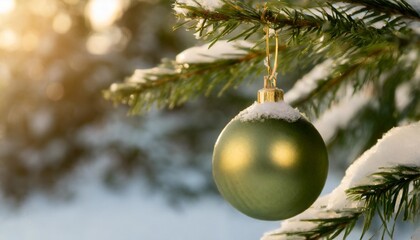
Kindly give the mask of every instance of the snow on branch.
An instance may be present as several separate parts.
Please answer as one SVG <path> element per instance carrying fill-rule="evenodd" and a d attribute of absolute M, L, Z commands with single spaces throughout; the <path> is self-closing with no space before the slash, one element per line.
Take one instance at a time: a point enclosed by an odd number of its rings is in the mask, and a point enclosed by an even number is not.
<path fill-rule="evenodd" d="M 371 183 L 372 178 L 368 177 L 381 169 L 379 168 L 393 167 L 397 165 L 409 165 L 420 166 L 420 122 L 419 122 L 403 127 L 397 127 L 392 129 L 373 147 L 367 151 L 352 164 L 347 170 L 345 176 L 339 186 L 333 190 L 329 198 L 328 205 L 328 209 L 336 209 L 360 207 L 365 203 L 361 202 L 354 202 L 347 198 L 346 190 L 354 187 Z"/>
<path fill-rule="evenodd" d="M 189 12 L 188 11 L 185 7 L 182 7 L 182 5 L 196 7 L 201 7 L 206 10 L 211 11 L 213 11 L 223 6 L 223 1 L 219 0 L 179 0 L 175 2 L 173 9 L 179 14 L 185 15 Z"/>
<path fill-rule="evenodd" d="M 336 236 L 343 231 L 348 235 L 359 217 L 363 215 L 365 219 L 365 232 L 369 226 L 374 213 L 380 212 L 384 226 L 390 220 L 390 216 L 404 212 L 405 220 L 420 213 L 420 206 L 416 201 L 420 196 L 420 121 L 406 126 L 393 128 L 374 146 L 366 152 L 349 167 L 339 186 L 329 194 L 320 198 L 308 209 L 302 213 L 283 222 L 280 228 L 263 236 L 262 240 L 276 240 L 300 237 L 308 239 Z M 388 205 L 379 207 L 383 203 Z M 337 230 L 338 225 L 342 227 Z"/>
<path fill-rule="evenodd" d="M 321 81 L 325 81 L 328 76 L 329 76 L 331 72 L 334 67 L 334 62 L 332 59 L 328 59 L 323 62 L 317 65 L 309 72 L 296 82 L 292 89 L 287 92 L 284 97 L 286 102 L 292 105 L 301 100 L 302 99 L 307 98 L 309 94 L 313 92 L 318 86 Z"/>
<path fill-rule="evenodd" d="M 176 57 L 176 62 L 181 64 L 184 63 L 204 63 L 211 62 L 215 61 L 219 59 L 233 59 L 241 57 L 249 52 L 245 49 L 251 49 L 255 44 L 247 41 L 231 41 L 221 40 L 212 45 L 207 44 L 187 49 L 180 53 Z"/>
<path fill-rule="evenodd" d="M 371 100 L 371 96 L 365 91 L 360 91 L 352 95 L 343 97 L 337 104 L 333 105 L 320 116 L 314 123 L 314 125 L 321 135 L 324 141 L 328 144 L 337 134 L 340 129 L 344 129 L 348 126 L 350 122 Z"/>
<path fill-rule="evenodd" d="M 155 68 L 145 69 L 136 69 L 134 73 L 127 81 L 133 83 L 146 83 L 148 79 L 149 80 L 157 80 L 160 76 L 165 75 L 175 74 L 176 72 L 172 69 L 161 67 L 153 67 Z"/>
<path fill-rule="evenodd" d="M 259 74 L 262 67 L 259 63 L 263 60 L 265 52 L 260 49 L 254 49 L 252 43 L 245 41 L 220 41 L 212 46 L 208 44 L 201 46 L 190 48 L 177 55 L 176 60 L 168 61 L 170 60 L 163 61 L 161 65 L 157 67 L 148 69 L 138 69 L 125 82 L 112 84 L 109 90 L 104 92 L 104 97 L 117 103 L 128 104 L 131 108 L 131 114 L 138 114 L 148 110 L 154 105 L 159 108 L 167 107 L 172 108 L 185 102 L 199 95 L 207 95 L 215 91 L 221 94 L 229 88 L 236 86 L 243 80 Z"/>
<path fill-rule="evenodd" d="M 249 53 L 249 49 L 253 47 L 254 44 L 243 40 L 237 41 L 230 41 L 222 40 L 211 46 L 209 44 L 188 48 L 177 55 L 175 61 L 169 63 L 171 66 L 165 65 L 147 69 L 136 69 L 133 75 L 126 80 L 126 83 L 136 83 L 140 86 L 143 84 L 147 84 L 153 81 L 159 81 L 161 78 L 182 73 L 183 69 L 189 68 L 189 64 L 194 64 L 211 63 L 219 60 L 236 59 L 243 57 Z M 118 88 L 118 84 L 114 84 L 110 89 L 116 91 Z"/>

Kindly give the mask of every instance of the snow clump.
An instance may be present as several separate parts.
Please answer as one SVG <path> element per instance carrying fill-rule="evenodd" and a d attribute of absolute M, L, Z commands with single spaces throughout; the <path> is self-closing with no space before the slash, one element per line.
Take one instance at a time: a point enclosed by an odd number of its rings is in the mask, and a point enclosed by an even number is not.
<path fill-rule="evenodd" d="M 222 7 L 224 5 L 223 1 L 219 0 L 178 0 L 174 5 L 173 9 L 174 9 L 176 13 L 184 15 L 188 15 L 187 14 L 189 10 L 182 7 L 181 8 L 181 3 L 182 5 L 184 4 L 188 6 L 197 7 L 201 7 L 206 10 L 211 11 L 213 11 L 217 9 Z"/>
<path fill-rule="evenodd" d="M 222 40 L 217 42 L 212 46 L 210 48 L 210 43 L 203 45 L 195 47 L 189 48 L 180 53 L 176 57 L 176 62 L 181 64 L 190 63 L 208 63 L 213 62 L 219 59 L 235 59 L 243 56 L 247 54 L 248 52 L 242 48 L 251 48 L 255 45 L 247 41 L 239 40 L 241 41 L 232 41 Z"/>
<path fill-rule="evenodd" d="M 288 122 L 294 122 L 301 118 L 302 116 L 299 111 L 293 108 L 289 105 L 283 101 L 278 102 L 268 102 L 260 103 L 256 102 L 252 105 L 239 113 L 233 120 L 239 120 L 243 122 L 255 121 L 267 119 L 280 119 L 284 120 Z"/>

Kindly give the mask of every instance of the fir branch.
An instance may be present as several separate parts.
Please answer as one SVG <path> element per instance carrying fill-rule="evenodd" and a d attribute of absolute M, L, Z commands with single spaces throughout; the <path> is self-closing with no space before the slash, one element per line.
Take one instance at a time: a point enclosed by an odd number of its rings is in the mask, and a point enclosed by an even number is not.
<path fill-rule="evenodd" d="M 379 29 L 369 26 L 363 20 L 355 20 L 343 10 L 330 5 L 329 11 L 323 9 L 309 10 L 285 8 L 281 3 L 269 3 L 264 10 L 256 8 L 241 1 L 234 1 L 226 0 L 224 6 L 216 11 L 208 11 L 199 6 L 189 6 L 177 3 L 188 10 L 185 17 L 194 22 L 202 20 L 195 30 L 208 37 L 213 36 L 213 44 L 220 38 L 235 32 L 231 39 L 246 38 L 258 32 L 266 24 L 270 24 L 272 28 L 283 28 L 279 33 L 282 43 L 279 66 L 283 72 L 293 69 L 298 62 L 300 66 L 308 66 L 327 58 L 337 59 L 338 63 L 337 67 L 333 69 L 329 77 L 319 82 L 318 86 L 308 95 L 290 104 L 302 107 L 306 112 L 316 110 L 314 114 L 319 114 L 336 99 L 336 92 L 348 82 L 352 81 L 356 91 L 368 81 L 375 82 L 384 72 L 393 70 L 400 62 L 400 56 L 410 51 L 419 51 L 420 43 L 420 36 L 397 20 L 387 22 L 384 28 Z M 163 67 L 172 69 L 175 73 L 155 75 L 141 83 L 127 82 L 113 85 L 110 91 L 105 91 L 105 96 L 115 102 L 129 104 L 132 108 L 132 113 L 139 113 L 149 109 L 154 102 L 159 107 L 167 107 L 171 108 L 185 102 L 190 98 L 202 94 L 207 95 L 216 88 L 220 95 L 224 91 L 239 84 L 246 77 L 244 73 L 254 76 L 264 70 L 262 64 L 258 64 L 264 57 L 264 53 L 256 51 L 241 59 L 233 60 L 223 60 L 202 64 L 190 64 L 186 67 L 182 64 L 174 62 L 165 63 Z M 377 14 L 372 23 L 383 20 L 382 15 Z M 245 29 L 238 33 L 235 29 Z M 247 23 L 245 28 L 243 22 Z"/>
<path fill-rule="evenodd" d="M 340 41 L 359 46 L 362 39 L 364 44 L 371 42 L 373 43 L 379 40 L 383 42 L 396 42 L 401 40 L 419 38 L 418 34 L 403 27 L 407 24 L 399 18 L 393 18 L 389 15 L 378 12 L 371 12 L 361 17 L 354 18 L 344 10 L 331 5 L 322 5 L 318 8 L 308 9 L 293 9 L 289 8 L 283 3 L 269 3 L 263 8 L 256 8 L 240 1 L 224 0 L 225 5 L 219 9 L 212 11 L 207 10 L 199 6 L 189 6 L 181 3 L 177 3 L 179 7 L 187 9 L 187 14 L 179 14 L 178 17 L 187 20 L 182 25 L 189 24 L 189 28 L 203 34 L 203 38 L 210 38 L 213 42 L 223 37 L 232 38 L 238 38 L 238 36 L 244 36 L 248 37 L 254 33 L 262 31 L 262 28 L 267 25 L 274 29 L 279 29 L 288 30 L 292 33 L 292 37 L 296 38 L 310 32 L 315 32 L 319 35 L 326 34 L 332 38 L 341 36 Z M 372 26 L 379 22 L 385 22 L 386 27 L 380 29 Z M 240 33 L 233 37 L 227 36 L 239 28 Z"/>
<path fill-rule="evenodd" d="M 174 73 L 170 74 L 150 74 L 141 82 L 133 82 L 127 81 L 123 83 L 114 83 L 104 94 L 105 98 L 114 101 L 114 103 L 122 103 L 131 106 L 130 114 L 138 114 L 148 110 L 154 104 L 159 108 L 167 107 L 172 108 L 181 104 L 195 97 L 204 93 L 207 95 L 215 91 L 220 95 L 229 88 L 238 86 L 243 80 L 259 74 L 263 68 L 260 63 L 264 57 L 265 52 L 261 51 L 248 49 L 248 54 L 235 59 L 218 59 L 212 62 L 191 64 L 184 64 L 173 61 L 164 62 L 160 67 L 166 69 L 172 69 Z"/>
<path fill-rule="evenodd" d="M 365 219 L 363 232 L 365 233 L 368 229 L 374 216 L 379 215 L 384 227 L 384 233 L 386 232 L 392 239 L 393 229 L 388 229 L 387 224 L 392 220 L 396 220 L 400 213 L 403 213 L 403 220 L 413 220 L 420 215 L 420 167 L 408 166 L 401 166 L 403 165 L 392 168 L 384 168 L 383 171 L 372 175 L 373 184 L 369 185 L 360 186 L 352 188 L 347 191 L 349 197 L 355 201 L 364 201 L 364 217 Z"/>
<path fill-rule="evenodd" d="M 213 42 L 239 28 L 238 21 L 246 22 L 252 26 L 234 37 L 235 39 L 244 35 L 248 36 L 266 24 L 270 24 L 271 28 L 280 29 L 280 38 L 285 43 L 285 47 L 296 54 L 288 56 L 282 53 L 280 65 L 284 71 L 288 71 L 291 62 L 298 60 L 301 65 L 308 65 L 315 58 L 332 58 L 344 60 L 334 69 L 329 78 L 319 82 L 317 88 L 310 94 L 301 98 L 295 102 L 291 102 L 291 105 L 304 107 L 306 112 L 312 110 L 317 115 L 327 107 L 335 100 L 337 90 L 346 82 L 352 81 L 356 92 L 367 81 L 375 82 L 384 71 L 389 71 L 398 65 L 400 56 L 411 49 L 418 51 L 420 44 L 420 36 L 409 28 L 405 27 L 405 23 L 381 13 L 372 12 L 361 19 L 354 19 L 342 9 L 329 5 L 329 10 L 322 8 L 311 10 L 286 8 L 280 3 L 269 3 L 264 10 L 255 9 L 241 2 L 235 3 L 226 0 L 226 5 L 219 10 L 212 12 L 196 7 L 189 7 L 190 15 L 186 14 L 188 18 L 205 18 L 206 24 L 198 27 L 197 31 L 206 32 L 205 37 L 210 37 L 214 35 Z M 385 26 L 379 29 L 370 25 L 386 20 Z M 209 25 L 214 29 L 210 31 L 204 31 Z M 226 31 L 218 31 L 221 29 L 229 29 Z M 299 49 L 303 53 L 297 53 Z M 313 55 L 317 57 L 307 57 Z M 216 24 L 212 25 L 215 20 Z"/>
<path fill-rule="evenodd" d="M 328 218 L 308 219 L 303 219 L 300 221 L 305 221 L 317 224 L 315 228 L 308 231 L 304 231 L 288 232 L 281 234 L 288 236 L 296 236 L 303 237 L 308 240 L 316 240 L 324 238 L 328 239 L 332 239 L 338 236 L 344 231 L 344 237 L 345 239 L 352 230 L 356 224 L 362 212 L 355 210 L 353 211 L 334 212 L 334 214 L 340 214 L 339 217 Z"/>
<path fill-rule="evenodd" d="M 323 98 L 328 91 L 332 93 L 337 92 L 337 88 L 340 86 L 342 82 L 348 79 L 363 67 L 365 67 L 365 64 L 368 60 L 368 58 L 361 58 L 358 62 L 354 63 L 346 63 L 342 64 L 336 68 L 334 72 L 331 73 L 329 78 L 319 82 L 317 86 L 313 91 L 306 95 L 298 99 L 290 104 L 301 106 L 305 103 L 312 99 L 313 100 L 318 97 Z M 327 106 L 334 100 L 329 99 Z M 319 100 L 315 102 L 319 105 L 322 100 Z"/>
<path fill-rule="evenodd" d="M 359 12 L 371 10 L 378 12 L 381 12 L 388 15 L 398 15 L 402 17 L 416 20 L 420 20 L 420 14 L 410 5 L 406 1 L 402 0 L 373 0 L 369 1 L 363 0 L 328 0 L 329 2 L 334 3 L 342 2 L 351 4 L 364 6 L 364 8 L 360 9 Z"/>
<path fill-rule="evenodd" d="M 276 239 L 276 236 L 301 237 L 308 239 L 319 239 L 321 238 L 332 239 L 341 234 L 346 238 L 360 218 L 364 217 L 364 225 L 362 238 L 371 225 L 374 216 L 379 216 L 383 223 L 384 231 L 392 237 L 393 231 L 386 226 L 392 221 L 395 221 L 402 212 L 404 221 L 412 220 L 420 215 L 420 167 L 416 166 L 406 166 L 400 165 L 392 168 L 384 168 L 379 172 L 371 175 L 372 184 L 363 185 L 346 190 L 348 197 L 354 201 L 363 203 L 362 208 L 352 208 L 342 212 L 329 210 L 319 210 L 324 215 L 333 215 L 333 217 L 308 219 L 301 219 L 302 222 L 308 222 L 315 223 L 317 225 L 306 231 L 296 231 L 276 232 L 267 236 L 267 239 Z"/>
<path fill-rule="evenodd" d="M 319 37 L 317 32 L 309 31 L 294 39 L 293 38 L 286 42 L 287 49 L 297 48 L 306 53 L 302 58 L 300 53 L 295 55 L 292 59 L 298 60 L 300 64 L 304 65 L 309 61 L 316 64 L 315 58 L 307 56 L 316 55 L 318 59 L 327 58 L 335 60 L 335 65 L 328 77 L 319 81 L 314 81 L 316 87 L 308 94 L 303 94 L 289 103 L 294 106 L 298 106 L 307 113 L 318 115 L 327 108 L 340 97 L 338 93 L 340 89 L 344 89 L 352 84 L 354 93 L 358 91 L 368 82 L 373 83 L 377 83 L 380 78 L 387 74 L 395 72 L 404 73 L 413 73 L 418 63 L 418 59 L 408 61 L 402 56 L 420 51 L 419 47 L 420 42 L 415 37 L 412 41 L 382 42 L 381 36 L 376 37 L 374 33 L 368 41 L 364 37 L 356 36 L 350 37 L 353 44 L 345 44 L 349 36 L 345 34 L 334 36 L 322 35 Z M 400 82 L 409 81 L 415 81 L 412 75 L 400 74 Z M 290 35 L 288 31 L 281 31 L 281 38 L 286 38 Z M 291 61 L 287 55 L 280 54 L 285 61 Z"/>
<path fill-rule="evenodd" d="M 397 46 L 387 45 L 377 45 L 374 47 L 358 48 L 347 56 L 336 60 L 337 64 L 331 71 L 328 77 L 316 82 L 316 86 L 312 91 L 293 100 L 291 104 L 298 107 L 302 110 L 309 114 L 318 115 L 326 109 L 330 107 L 332 103 L 336 102 L 342 93 L 351 84 L 354 93 L 358 91 L 369 82 L 376 85 L 380 85 L 379 79 L 386 75 L 393 77 L 397 76 L 400 84 L 406 81 L 414 81 L 412 77 L 416 69 L 413 62 L 408 63 L 400 57 L 404 54 Z"/>

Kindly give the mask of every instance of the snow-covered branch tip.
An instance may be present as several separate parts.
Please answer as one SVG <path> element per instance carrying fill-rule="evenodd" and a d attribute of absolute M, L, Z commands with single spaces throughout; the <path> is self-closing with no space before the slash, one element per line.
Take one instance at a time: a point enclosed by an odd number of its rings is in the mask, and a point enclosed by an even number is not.
<path fill-rule="evenodd" d="M 330 239 L 341 234 L 346 237 L 360 218 L 364 217 L 364 228 L 361 236 L 366 233 L 374 216 L 379 217 L 383 224 L 383 234 L 389 234 L 392 238 L 393 228 L 388 227 L 402 212 L 404 220 L 411 220 L 420 215 L 420 150 L 418 146 L 420 133 L 420 121 L 407 126 L 392 129 L 373 147 L 367 151 L 349 167 L 340 185 L 329 194 L 318 199 L 309 209 L 295 217 L 282 222 L 281 228 L 265 235 L 262 239 L 267 240 L 294 239 L 298 237 L 309 239 L 318 239 L 322 237 Z"/>
<path fill-rule="evenodd" d="M 187 6 L 194 7 L 198 7 L 208 11 L 213 11 L 220 8 L 224 5 L 223 1 L 219 0 L 177 0 L 174 5 L 173 8 L 177 14 L 183 15 L 187 15 L 189 12 Z"/>
<path fill-rule="evenodd" d="M 413 220 L 420 215 L 420 167 L 416 166 L 408 166 L 400 165 L 392 168 L 382 168 L 382 171 L 371 175 L 372 183 L 373 184 L 354 187 L 346 191 L 350 199 L 354 201 L 363 201 L 364 203 L 365 221 L 363 233 L 367 231 L 375 214 L 379 215 L 384 227 L 384 233 L 388 233 L 392 237 L 394 230 L 386 227 L 387 223 L 397 218 L 400 213 L 403 213 L 403 220 Z M 418 158 L 418 162 L 420 162 L 420 155 Z"/>
<path fill-rule="evenodd" d="M 207 95 L 215 91 L 221 94 L 229 88 L 236 86 L 242 81 L 260 73 L 262 59 L 264 58 L 264 51 L 253 48 L 254 44 L 244 41 L 219 41 L 210 48 L 210 44 L 190 48 L 182 52 L 176 56 L 176 60 L 163 62 L 161 66 L 149 69 L 139 69 L 123 83 L 116 83 L 112 84 L 109 90 L 104 92 L 105 98 L 109 99 L 117 103 L 127 104 L 132 107 L 130 113 L 137 114 L 147 111 L 154 105 L 160 108 L 166 107 L 171 108 L 181 104 L 199 95 Z"/>

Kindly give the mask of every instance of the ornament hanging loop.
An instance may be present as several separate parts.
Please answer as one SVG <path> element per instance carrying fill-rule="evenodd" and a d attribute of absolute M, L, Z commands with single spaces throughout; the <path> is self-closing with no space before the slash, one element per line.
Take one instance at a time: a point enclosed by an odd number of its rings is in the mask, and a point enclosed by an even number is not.
<path fill-rule="evenodd" d="M 257 99 L 258 103 L 271 102 L 278 102 L 283 101 L 283 96 L 284 94 L 282 90 L 276 87 L 276 77 L 277 73 L 276 71 L 278 63 L 278 50 L 279 44 L 277 31 L 275 31 L 275 48 L 274 63 L 273 68 L 271 68 L 270 57 L 270 47 L 269 43 L 270 33 L 270 29 L 267 24 L 266 29 L 266 63 L 268 75 L 264 77 L 264 88 L 258 91 Z"/>

